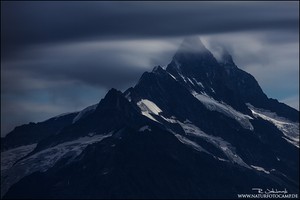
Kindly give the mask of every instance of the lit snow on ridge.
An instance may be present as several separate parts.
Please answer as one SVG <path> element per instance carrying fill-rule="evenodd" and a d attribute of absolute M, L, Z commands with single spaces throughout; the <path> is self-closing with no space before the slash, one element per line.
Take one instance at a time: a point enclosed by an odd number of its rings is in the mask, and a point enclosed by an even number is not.
<path fill-rule="evenodd" d="M 154 121 L 158 122 L 156 119 L 155 120 L 151 114 L 157 115 L 161 112 L 163 111 L 156 105 L 156 104 L 151 101 L 146 99 L 141 99 L 143 100 L 140 100 L 137 104 L 141 110 L 142 114 L 147 117 Z"/>
<path fill-rule="evenodd" d="M 220 137 L 218 137 L 206 134 L 206 133 L 201 130 L 196 126 L 190 123 L 191 122 L 187 120 L 183 123 L 179 121 L 178 122 L 183 129 L 184 129 L 185 133 L 202 138 L 213 145 L 217 148 L 221 150 L 226 156 L 230 161 L 238 164 L 244 167 L 249 168 L 250 168 L 235 152 L 234 148 L 231 144 L 224 140 Z"/>
<path fill-rule="evenodd" d="M 209 135 L 204 132 L 199 128 L 193 124 L 188 120 L 185 120 L 184 123 L 181 122 L 173 117 L 170 119 L 160 115 L 164 120 L 169 122 L 172 123 L 178 123 L 183 129 L 186 134 L 193 136 L 199 137 L 205 140 L 213 145 L 217 148 L 221 150 L 231 162 L 236 163 L 243 167 L 250 168 L 235 152 L 234 148 L 231 144 L 224 140 L 220 137 Z M 199 151 L 202 151 L 211 155 L 215 158 L 220 160 L 221 161 L 227 161 L 223 159 L 215 156 L 203 148 L 193 141 L 192 141 L 187 138 L 175 133 L 171 131 L 181 142 L 190 146 Z"/>
<path fill-rule="evenodd" d="M 194 142 L 183 136 L 178 134 L 174 134 L 180 142 L 181 142 L 186 145 L 190 146 L 196 150 L 202 152 L 204 152 L 211 155 L 211 154 L 195 142 Z"/>
<path fill-rule="evenodd" d="M 63 113 L 54 117 L 50 118 L 51 119 L 55 119 L 56 120 L 61 117 L 74 113 L 77 113 L 75 112 L 66 112 L 68 113 Z"/>
<path fill-rule="evenodd" d="M 295 146 L 299 148 L 299 123 L 293 122 L 285 118 L 279 116 L 275 113 L 270 111 L 259 108 L 256 108 L 249 103 L 247 103 L 248 108 L 249 108 L 255 117 L 259 117 L 272 123 L 284 134 L 284 137 L 283 138 Z"/>
<path fill-rule="evenodd" d="M 164 120 L 169 122 L 172 123 L 176 123 L 179 121 L 177 120 L 176 119 L 174 116 L 171 116 L 171 118 L 167 118 L 161 115 L 159 116 L 164 119 Z"/>
<path fill-rule="evenodd" d="M 270 174 L 270 172 L 261 167 L 253 165 L 251 165 L 251 167 L 258 171 L 261 171 L 267 174 Z"/>
<path fill-rule="evenodd" d="M 187 81 L 185 77 L 180 73 L 178 73 L 180 76 L 184 81 L 185 82 L 187 83 Z"/>
<path fill-rule="evenodd" d="M 222 138 L 209 135 L 200 130 L 199 128 L 194 125 L 188 120 L 187 120 L 183 123 L 176 119 L 175 117 L 167 118 L 159 114 L 163 111 L 156 105 L 156 104 L 146 99 L 143 99 L 137 103 L 140 108 L 141 108 L 142 114 L 153 120 L 159 122 L 149 114 L 153 114 L 158 116 L 164 120 L 169 122 L 172 123 L 177 123 L 183 128 L 186 133 L 195 136 L 200 137 L 204 139 L 212 144 L 217 148 L 218 148 L 227 156 L 229 160 L 242 166 L 247 168 L 251 168 L 235 153 L 234 149 L 231 144 L 223 140 Z M 192 141 L 185 137 L 175 133 L 172 131 L 174 135 L 178 138 L 178 140 L 185 144 L 190 146 L 196 150 L 205 152 L 211 155 L 211 153 L 210 153 L 196 143 Z"/>
<path fill-rule="evenodd" d="M 173 79 L 177 80 L 172 74 L 166 71 Z"/>
<path fill-rule="evenodd" d="M 202 102 L 204 106 L 208 109 L 212 111 L 216 111 L 221 113 L 227 116 L 236 120 L 242 127 L 246 129 L 252 130 L 254 129 L 249 119 L 253 119 L 252 117 L 244 114 L 236 110 L 223 102 L 219 102 L 206 94 L 200 94 L 194 91 L 191 91 L 191 94 L 201 102 Z"/>
<path fill-rule="evenodd" d="M 98 105 L 99 104 L 95 104 L 95 105 L 90 106 L 84 109 L 80 112 L 79 113 L 79 114 L 74 118 L 72 123 L 74 123 L 83 117 L 84 115 L 85 114 L 90 111 L 95 110 Z"/>
<path fill-rule="evenodd" d="M 203 88 L 204 88 L 203 84 L 200 82 L 198 82 L 194 77 L 193 79 L 197 84 L 198 85 Z"/>
<path fill-rule="evenodd" d="M 172 115 L 171 119 L 165 117 L 161 115 L 158 115 L 162 112 L 161 110 L 156 104 L 146 99 L 143 99 L 137 103 L 141 110 L 143 115 L 157 122 L 159 122 L 157 120 L 153 118 L 150 114 L 154 114 L 154 115 L 158 116 L 164 120 L 169 122 L 172 123 L 178 123 L 179 121 L 173 116 Z M 210 154 L 210 153 L 196 143 L 181 135 L 175 133 L 171 130 L 170 130 L 177 138 L 179 141 L 186 145 L 190 146 L 196 150 Z M 139 128 L 139 131 L 143 131 L 146 130 L 147 126 L 146 126 Z"/>
<path fill-rule="evenodd" d="M 47 170 L 55 164 L 59 160 L 62 158 L 70 158 L 68 162 L 72 161 L 75 157 L 79 155 L 88 145 L 98 142 L 108 137 L 112 136 L 112 131 L 108 134 L 102 135 L 95 135 L 91 137 L 85 136 L 87 137 L 82 137 L 75 140 L 59 144 L 55 146 L 36 153 L 27 158 L 21 160 L 13 166 L 5 171 L 6 172 L 1 173 L 1 195 L 4 195 L 6 193 L 10 186 L 17 182 L 24 177 L 34 172 L 39 171 L 43 172 Z"/>
<path fill-rule="evenodd" d="M 191 79 L 187 77 L 187 79 L 193 86 L 194 84 L 191 80 Z"/>

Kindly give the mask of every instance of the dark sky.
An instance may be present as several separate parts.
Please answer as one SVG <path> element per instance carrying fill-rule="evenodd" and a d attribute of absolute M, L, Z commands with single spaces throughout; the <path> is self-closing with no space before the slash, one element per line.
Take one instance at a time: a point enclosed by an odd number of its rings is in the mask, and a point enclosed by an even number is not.
<path fill-rule="evenodd" d="M 82 2 L 77 1 L 58 2 L 15 2 L 1 2 L 1 135 L 4 135 L 17 125 L 34 121 L 41 121 L 64 112 L 76 111 L 99 101 L 111 87 L 123 90 L 135 84 L 142 73 L 150 70 L 156 65 L 167 65 L 183 38 L 190 35 L 199 35 L 203 42 L 217 57 L 219 52 L 218 45 L 226 47 L 239 67 L 254 75 L 268 96 L 278 99 L 298 109 L 299 91 L 298 83 L 299 79 L 299 2 Z"/>

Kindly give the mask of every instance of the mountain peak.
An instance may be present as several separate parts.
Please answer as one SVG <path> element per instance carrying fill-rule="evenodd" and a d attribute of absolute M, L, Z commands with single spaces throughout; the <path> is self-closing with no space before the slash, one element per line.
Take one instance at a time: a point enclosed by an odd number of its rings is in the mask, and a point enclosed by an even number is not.
<path fill-rule="evenodd" d="M 157 66 L 155 66 L 152 71 L 152 72 L 156 73 L 154 72 L 160 72 L 165 70 L 159 65 Z"/>
<path fill-rule="evenodd" d="M 221 58 L 219 62 L 224 65 L 230 65 L 235 66 L 234 62 L 231 55 L 229 53 L 226 49 L 223 49 Z"/>
<path fill-rule="evenodd" d="M 206 48 L 202 42 L 199 37 L 193 36 L 191 37 L 186 37 L 183 41 L 178 50 L 174 56 L 171 63 L 167 66 L 167 71 L 173 73 L 171 72 L 177 71 L 184 75 L 199 73 L 203 73 L 205 74 L 206 72 L 213 71 L 213 68 L 219 67 L 219 64 L 211 52 Z"/>
<path fill-rule="evenodd" d="M 97 111 L 98 110 L 102 108 L 113 108 L 120 109 L 120 105 L 124 102 L 128 101 L 127 100 L 124 96 L 122 92 L 117 90 L 115 88 L 111 88 L 106 95 L 100 102 L 97 107 Z"/>
<path fill-rule="evenodd" d="M 119 95 L 122 95 L 122 93 L 116 89 L 115 88 L 111 88 L 107 93 L 105 97 L 106 98 L 107 97 Z"/>
<path fill-rule="evenodd" d="M 216 64 L 217 62 L 212 53 L 206 48 L 202 42 L 199 37 L 193 36 L 189 36 L 191 37 L 186 37 L 181 44 L 178 50 L 175 55 L 174 54 L 173 61 L 174 61 L 181 64 L 185 63 L 185 64 L 193 62 L 200 63 L 204 62 L 203 65 L 207 60 L 211 64 Z"/>
<path fill-rule="evenodd" d="M 203 52 L 208 51 L 202 42 L 199 37 L 195 36 L 191 36 L 184 38 L 184 39 L 179 48 L 178 52 L 191 52 L 195 53 L 198 52 Z"/>

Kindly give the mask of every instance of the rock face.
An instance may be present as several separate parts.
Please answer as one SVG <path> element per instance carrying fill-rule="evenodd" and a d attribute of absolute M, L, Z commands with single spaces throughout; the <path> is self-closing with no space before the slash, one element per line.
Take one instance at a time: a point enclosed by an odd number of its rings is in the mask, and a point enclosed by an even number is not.
<path fill-rule="evenodd" d="M 123 93 L 112 88 L 97 105 L 88 108 L 79 113 L 69 115 L 70 120 L 56 131 L 46 126 L 42 128 L 50 134 L 40 135 L 40 139 L 12 145 L 10 150 L 1 152 L 5 160 L 16 147 L 21 151 L 25 144 L 36 144 L 35 148 L 22 157 L 15 159 L 12 166 L 8 166 L 1 173 L 1 192 L 5 194 L 3 198 L 148 198 L 237 198 L 237 194 L 252 193 L 253 187 L 287 189 L 289 193 L 299 193 L 299 111 L 266 96 L 253 76 L 238 68 L 229 54 L 225 51 L 222 61 L 217 61 L 213 55 L 202 43 L 198 37 L 186 38 L 165 70 L 158 65 L 150 72 L 145 72 L 136 85 Z"/>

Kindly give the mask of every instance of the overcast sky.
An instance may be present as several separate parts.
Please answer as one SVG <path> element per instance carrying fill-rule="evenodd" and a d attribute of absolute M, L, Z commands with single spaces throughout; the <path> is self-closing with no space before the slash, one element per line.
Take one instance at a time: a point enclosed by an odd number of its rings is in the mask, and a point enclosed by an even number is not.
<path fill-rule="evenodd" d="M 123 91 L 136 83 L 143 72 L 151 70 L 155 65 L 165 66 L 170 62 L 174 53 L 185 36 L 198 35 L 206 46 L 218 57 L 218 45 L 225 46 L 232 55 L 238 67 L 252 74 L 257 80 L 266 94 L 298 109 L 299 93 L 299 2 L 92 2 L 69 1 L 65 2 L 7 2 L 1 2 L 1 136 L 5 135 L 16 126 L 32 121 L 37 122 L 62 113 L 80 110 L 99 101 L 112 86 Z"/>

